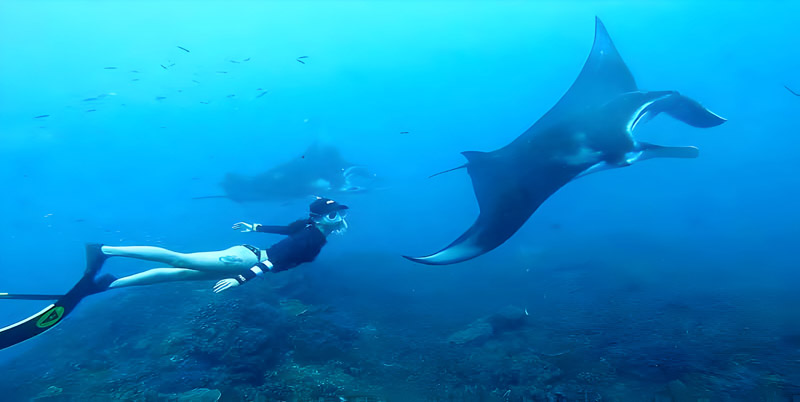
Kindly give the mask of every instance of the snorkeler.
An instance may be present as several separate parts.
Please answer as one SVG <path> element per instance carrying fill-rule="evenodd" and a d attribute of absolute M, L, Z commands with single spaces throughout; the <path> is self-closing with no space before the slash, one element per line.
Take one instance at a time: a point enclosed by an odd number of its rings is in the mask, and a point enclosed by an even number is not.
<path fill-rule="evenodd" d="M 141 246 L 113 247 L 105 245 L 94 248 L 99 256 L 87 259 L 102 264 L 107 258 L 116 256 L 127 257 L 163 263 L 172 266 L 168 268 L 156 268 L 110 281 L 101 277 L 97 279 L 107 284 L 107 289 L 149 285 L 159 283 L 176 281 L 219 280 L 213 288 L 215 293 L 243 284 L 267 272 L 280 272 L 314 260 L 326 243 L 328 234 L 345 232 L 348 226 L 345 218 L 348 207 L 326 198 L 318 198 L 309 205 L 309 217 L 294 222 L 286 226 L 270 226 L 240 222 L 233 225 L 233 229 L 245 232 L 255 232 L 279 234 L 289 236 L 265 250 L 247 244 L 232 247 L 221 251 L 190 253 L 180 253 L 159 247 Z"/>
<path fill-rule="evenodd" d="M 86 269 L 80 281 L 64 295 L 24 294 L 0 293 L 0 299 L 35 300 L 57 300 L 42 310 L 26 319 L 0 329 L 0 350 L 31 338 L 52 328 L 63 320 L 78 304 L 85 297 L 112 289 L 133 286 L 141 286 L 173 281 L 218 280 L 213 289 L 215 293 L 243 284 L 267 272 L 278 272 L 293 268 L 303 263 L 313 261 L 327 242 L 327 236 L 333 233 L 343 233 L 348 227 L 345 217 L 348 207 L 326 198 L 318 198 L 309 205 L 309 217 L 294 222 L 286 226 L 270 226 L 240 222 L 233 225 L 233 229 L 245 232 L 256 232 L 280 234 L 289 236 L 265 250 L 248 245 L 235 246 L 222 251 L 183 254 L 162 248 L 145 246 L 119 247 L 91 244 L 86 246 Z M 157 268 L 121 278 L 117 278 L 110 274 L 97 275 L 106 259 L 115 256 L 121 256 L 159 262 L 172 266 L 168 268 Z"/>

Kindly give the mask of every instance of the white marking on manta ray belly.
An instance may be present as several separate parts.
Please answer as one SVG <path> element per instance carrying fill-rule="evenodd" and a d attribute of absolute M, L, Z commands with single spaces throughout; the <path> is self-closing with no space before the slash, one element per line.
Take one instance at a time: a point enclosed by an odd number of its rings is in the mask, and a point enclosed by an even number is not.
<path fill-rule="evenodd" d="M 581 165 L 591 163 L 596 163 L 602 158 L 602 152 L 591 148 L 587 143 L 587 137 L 585 133 L 581 132 L 578 132 L 573 135 L 573 139 L 579 147 L 575 153 L 562 155 L 561 160 L 570 165 Z"/>
<path fill-rule="evenodd" d="M 594 150 L 589 147 L 583 146 L 574 154 L 570 155 L 566 155 L 562 158 L 567 164 L 572 165 L 581 165 L 591 163 L 597 163 L 601 158 L 602 152 Z"/>
<path fill-rule="evenodd" d="M 631 151 L 626 153 L 625 156 L 625 162 L 629 165 L 630 165 L 636 162 L 642 156 L 644 152 L 641 150 L 635 150 L 637 151 Z M 638 143 L 636 146 L 637 149 L 639 148 Z"/>

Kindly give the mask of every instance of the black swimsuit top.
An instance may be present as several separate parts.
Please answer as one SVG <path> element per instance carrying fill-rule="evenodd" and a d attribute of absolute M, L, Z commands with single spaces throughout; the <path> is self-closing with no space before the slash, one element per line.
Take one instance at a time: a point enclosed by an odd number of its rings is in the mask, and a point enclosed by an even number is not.
<path fill-rule="evenodd" d="M 266 250 L 269 260 L 273 265 L 272 272 L 284 271 L 304 263 L 313 261 L 327 242 L 326 237 L 309 219 L 302 219 L 294 222 L 286 226 L 267 226 L 261 225 L 256 228 L 257 232 L 269 233 L 287 235 L 288 237 L 272 245 Z"/>

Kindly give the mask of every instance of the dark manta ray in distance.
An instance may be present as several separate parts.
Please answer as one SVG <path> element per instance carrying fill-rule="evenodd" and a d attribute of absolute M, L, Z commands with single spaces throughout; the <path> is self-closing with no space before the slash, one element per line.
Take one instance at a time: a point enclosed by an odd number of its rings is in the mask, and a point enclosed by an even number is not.
<path fill-rule="evenodd" d="M 283 201 L 317 195 L 333 196 L 338 194 L 363 192 L 374 188 L 379 178 L 363 166 L 354 164 L 345 160 L 335 146 L 314 144 L 292 160 L 278 165 L 264 172 L 252 176 L 233 173 L 227 173 L 221 184 L 226 195 L 199 197 L 195 199 L 214 198 L 225 198 L 238 202 Z"/>
<path fill-rule="evenodd" d="M 440 251 L 424 257 L 405 257 L 415 262 L 434 265 L 452 264 L 472 259 L 498 247 L 514 234 L 547 198 L 572 180 L 599 171 L 628 166 L 639 161 L 654 158 L 694 158 L 699 155 L 696 147 L 666 147 L 638 141 L 631 135 L 636 125 L 663 112 L 691 126 L 705 128 L 720 125 L 726 120 L 676 91 L 643 91 L 638 89 L 634 79 L 612 42 L 602 22 L 597 17 L 594 43 L 585 65 L 575 81 L 558 103 L 521 135 L 509 144 L 492 152 L 462 152 L 468 161 L 465 166 L 472 181 L 480 212 L 474 224 L 451 244 Z"/>

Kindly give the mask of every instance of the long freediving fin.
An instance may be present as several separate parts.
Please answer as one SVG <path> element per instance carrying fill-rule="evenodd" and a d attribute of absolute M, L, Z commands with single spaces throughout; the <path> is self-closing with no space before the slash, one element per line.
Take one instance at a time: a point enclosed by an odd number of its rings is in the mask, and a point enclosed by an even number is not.
<path fill-rule="evenodd" d="M 35 294 L 18 294 L 0 293 L 0 299 L 30 300 L 58 300 L 66 295 L 57 295 Z"/>
<path fill-rule="evenodd" d="M 34 337 L 54 327 L 73 311 L 83 298 L 107 290 L 112 276 L 103 276 L 96 281 L 95 277 L 106 257 L 100 250 L 100 245 L 87 245 L 86 250 L 87 267 L 81 280 L 64 295 L 47 295 L 13 294 L 1 293 L 0 299 L 49 300 L 57 298 L 56 301 L 37 313 L 16 323 L 0 329 L 0 350 L 14 345 Z"/>

